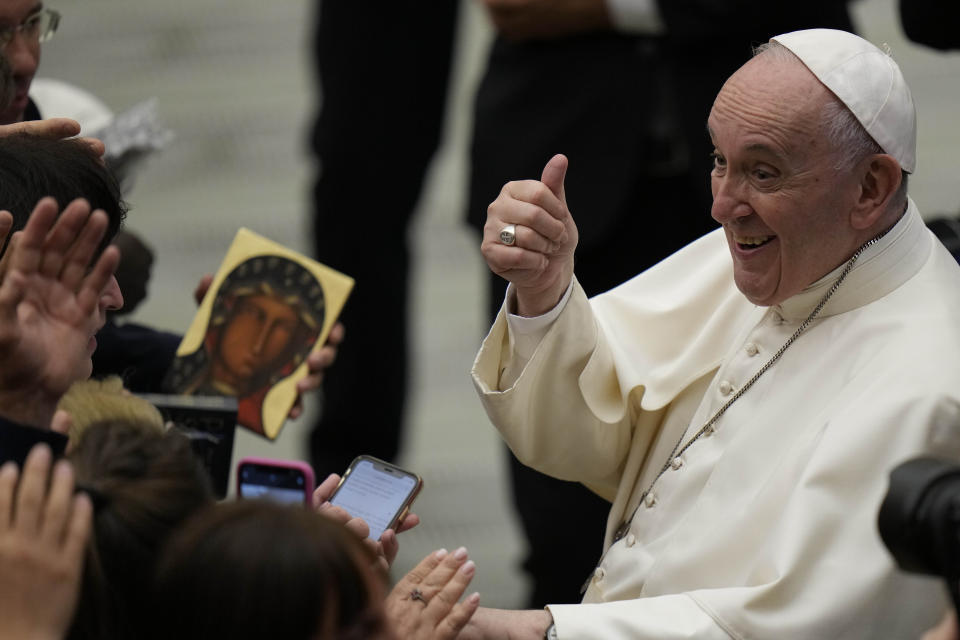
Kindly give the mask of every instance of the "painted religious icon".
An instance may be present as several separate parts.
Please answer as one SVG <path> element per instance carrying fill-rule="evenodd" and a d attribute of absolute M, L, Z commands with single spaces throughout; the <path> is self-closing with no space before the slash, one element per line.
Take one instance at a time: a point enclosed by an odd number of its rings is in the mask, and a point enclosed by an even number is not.
<path fill-rule="evenodd" d="M 306 356 L 323 344 L 352 287 L 352 279 L 244 229 L 240 230 L 177 353 L 176 358 L 165 380 L 169 392 L 184 394 L 234 396 L 238 398 L 238 424 L 272 439 L 276 437 L 296 398 L 296 382 L 307 375 Z"/>

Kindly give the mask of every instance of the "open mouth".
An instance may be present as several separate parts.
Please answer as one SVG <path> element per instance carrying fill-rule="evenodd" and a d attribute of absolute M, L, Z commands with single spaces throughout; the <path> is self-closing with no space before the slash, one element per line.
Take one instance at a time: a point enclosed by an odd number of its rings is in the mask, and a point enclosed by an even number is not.
<path fill-rule="evenodd" d="M 749 250 L 756 249 L 768 243 L 773 240 L 775 236 L 771 235 L 764 236 L 734 236 L 733 239 L 741 250 Z"/>

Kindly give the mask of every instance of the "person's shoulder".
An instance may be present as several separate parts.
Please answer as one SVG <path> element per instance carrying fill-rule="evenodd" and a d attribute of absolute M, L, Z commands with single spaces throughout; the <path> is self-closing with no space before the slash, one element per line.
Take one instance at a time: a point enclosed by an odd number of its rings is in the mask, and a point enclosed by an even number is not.
<path fill-rule="evenodd" d="M 68 117 L 79 122 L 84 133 L 91 133 L 102 128 L 111 121 L 114 115 L 112 111 L 105 103 L 88 91 L 64 81 L 46 78 L 35 78 L 31 84 L 30 95 L 36 104 L 42 117 Z"/>

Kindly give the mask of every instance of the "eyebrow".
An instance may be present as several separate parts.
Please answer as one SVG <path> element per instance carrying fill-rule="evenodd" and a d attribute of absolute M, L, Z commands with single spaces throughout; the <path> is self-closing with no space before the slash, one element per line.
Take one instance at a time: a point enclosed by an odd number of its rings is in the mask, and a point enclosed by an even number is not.
<path fill-rule="evenodd" d="M 756 152 L 764 152 L 779 158 L 784 158 L 784 154 L 772 146 L 764 143 L 756 142 L 747 145 L 744 149 L 745 151 Z M 711 128 L 708 123 L 706 126 L 707 132 L 711 140 L 711 143 L 715 145 L 715 137 Z"/>

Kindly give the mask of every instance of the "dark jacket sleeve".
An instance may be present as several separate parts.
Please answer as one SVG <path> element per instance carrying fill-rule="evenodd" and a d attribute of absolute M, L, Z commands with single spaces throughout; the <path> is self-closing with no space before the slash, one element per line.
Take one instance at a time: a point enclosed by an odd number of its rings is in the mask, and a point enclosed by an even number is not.
<path fill-rule="evenodd" d="M 903 28 L 906 35 L 912 41 L 942 50 L 960 49 L 960 3 L 941 0 L 901 0 L 899 6 Z"/>
<path fill-rule="evenodd" d="M 16 462 L 21 468 L 27 455 L 34 445 L 45 442 L 52 450 L 54 457 L 62 456 L 67 443 L 67 437 L 62 434 L 55 432 L 22 425 L 0 416 L 0 464 L 10 461 Z"/>
<path fill-rule="evenodd" d="M 824 27 L 853 31 L 847 8 L 848 0 L 808 0 L 804 2 L 760 3 L 755 0 L 658 0 L 658 6 L 668 34 L 675 38 L 697 40 L 708 38 L 717 45 L 730 40 L 742 40 L 744 36 L 749 37 L 754 45 L 766 42 L 770 37 L 795 30 Z"/>

